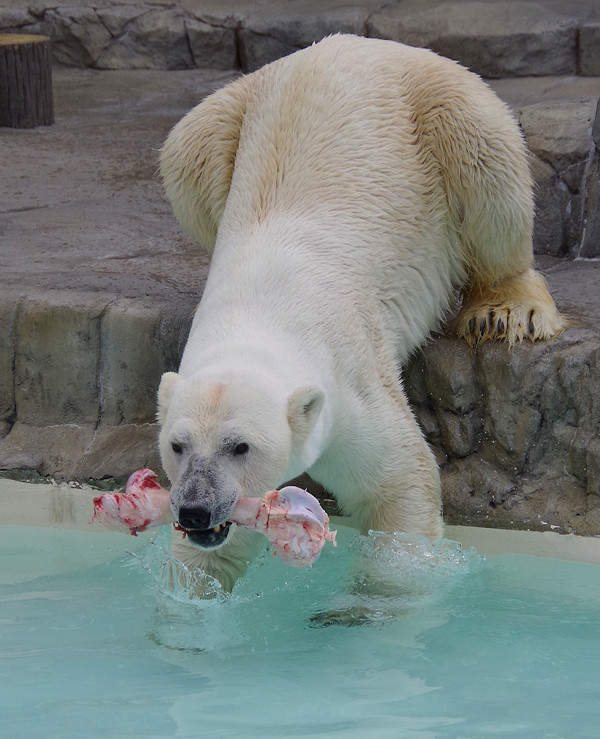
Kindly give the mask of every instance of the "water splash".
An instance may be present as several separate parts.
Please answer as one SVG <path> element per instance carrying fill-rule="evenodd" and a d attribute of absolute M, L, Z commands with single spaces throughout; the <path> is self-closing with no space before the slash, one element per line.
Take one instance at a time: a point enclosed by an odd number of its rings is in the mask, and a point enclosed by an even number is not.
<path fill-rule="evenodd" d="M 467 575 L 477 572 L 484 560 L 473 548 L 465 550 L 459 543 L 446 540 L 433 542 L 426 538 L 408 534 L 369 531 L 368 536 L 356 536 L 348 543 L 347 552 L 351 574 L 349 590 L 336 594 L 334 600 L 336 606 L 320 612 L 311 618 L 311 625 L 318 626 L 342 625 L 347 626 L 379 626 L 422 609 L 433 600 L 440 600 Z"/>
<path fill-rule="evenodd" d="M 255 560 L 230 594 L 225 593 L 217 581 L 200 570 L 191 570 L 174 558 L 158 540 L 136 557 L 136 561 L 153 580 L 156 592 L 153 622 L 149 636 L 155 642 L 172 649 L 210 651 L 246 642 L 252 645 L 272 645 L 279 639 L 307 628 L 336 626 L 379 627 L 422 608 L 433 599 L 439 599 L 468 574 L 476 572 L 483 559 L 472 549 L 464 550 L 460 544 L 446 540 L 434 543 L 427 539 L 412 535 L 371 532 L 366 537 L 341 527 L 337 549 L 325 552 L 315 567 L 298 570 L 292 569 L 266 551 Z"/>
<path fill-rule="evenodd" d="M 190 569 L 185 564 L 178 560 L 157 540 L 153 540 L 140 554 L 130 553 L 133 558 L 153 579 L 159 592 L 175 601 L 187 603 L 200 602 L 226 596 L 219 582 L 214 578 L 199 569 Z"/>
<path fill-rule="evenodd" d="M 177 559 L 163 546 L 161 533 L 139 554 L 130 553 L 133 558 L 133 564 L 148 574 L 155 587 L 155 602 L 148 636 L 154 643 L 170 649 L 189 652 L 195 652 L 221 648 L 229 639 L 220 624 L 219 605 L 229 598 L 218 581 L 199 569 L 191 569 Z"/>
<path fill-rule="evenodd" d="M 445 580 L 450 580 L 474 572 L 486 559 L 472 547 L 465 549 L 460 543 L 446 539 L 434 542 L 426 538 L 412 534 L 370 531 L 367 537 L 356 537 L 348 547 L 361 557 L 374 561 L 382 573 L 387 573 L 397 577 L 401 575 L 411 581 L 418 578 L 432 584 L 439 584 Z"/>

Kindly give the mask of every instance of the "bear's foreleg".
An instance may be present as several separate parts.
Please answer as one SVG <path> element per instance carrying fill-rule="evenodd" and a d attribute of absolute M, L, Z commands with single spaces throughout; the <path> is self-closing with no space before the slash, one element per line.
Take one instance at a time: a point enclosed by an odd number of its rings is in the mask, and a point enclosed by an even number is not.
<path fill-rule="evenodd" d="M 392 381 L 383 385 L 378 393 L 360 408 L 360 414 L 349 424 L 350 436 L 346 439 L 340 438 L 333 451 L 331 461 L 317 466 L 308 472 L 335 496 L 344 512 L 350 515 L 352 524 L 365 534 L 370 530 L 389 532 L 413 533 L 437 540 L 443 537 L 443 524 L 441 512 L 441 486 L 438 465 L 408 405 L 398 378 L 394 376 Z"/>
<path fill-rule="evenodd" d="M 264 546 L 265 539 L 258 533 L 232 525 L 228 539 L 221 548 L 213 550 L 205 550 L 193 545 L 183 537 L 180 531 L 173 530 L 171 549 L 174 558 L 181 562 L 191 572 L 199 570 L 217 580 L 226 592 L 230 592 L 238 579 L 244 575 L 248 566 L 255 558 Z M 200 588 L 199 592 L 194 594 L 201 598 L 204 590 Z"/>
<path fill-rule="evenodd" d="M 414 533 L 436 541 L 443 537 L 443 530 L 440 476 L 436 461 L 412 418 L 410 423 L 415 425 L 414 433 L 415 439 L 411 439 L 410 443 L 402 442 L 395 451 L 395 458 L 391 460 L 388 469 L 382 468 L 365 494 L 364 501 L 355 517 L 359 528 L 365 535 L 369 530 L 388 532 Z M 403 434 L 406 438 L 406 428 Z"/>
<path fill-rule="evenodd" d="M 390 425 L 383 427 L 376 417 L 369 419 L 376 424 L 369 429 L 362 427 L 360 437 L 349 442 L 351 453 L 344 461 L 344 471 L 339 473 L 336 485 L 330 482 L 328 488 L 335 494 L 343 509 L 351 516 L 350 523 L 366 535 L 370 531 L 384 532 L 383 536 L 373 537 L 364 550 L 359 549 L 354 564 L 350 589 L 342 607 L 316 613 L 310 618 L 312 626 L 379 624 L 406 612 L 406 584 L 394 568 L 390 568 L 388 558 L 385 553 L 389 536 L 399 533 L 416 534 L 438 541 L 443 535 L 440 477 L 435 459 L 414 419 L 398 385 L 398 394 L 389 387 L 381 401 L 386 406 L 385 419 Z M 365 461 L 372 456 L 373 465 Z"/>

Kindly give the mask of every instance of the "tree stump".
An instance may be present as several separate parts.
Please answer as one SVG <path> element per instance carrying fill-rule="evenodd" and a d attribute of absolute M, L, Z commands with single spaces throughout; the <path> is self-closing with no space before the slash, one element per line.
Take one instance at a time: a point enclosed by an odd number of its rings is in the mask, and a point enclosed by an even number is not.
<path fill-rule="evenodd" d="M 52 125 L 54 119 L 49 38 L 45 36 L 14 34 L 0 34 L 0 126 L 19 128 L 30 128 L 41 125 Z"/>

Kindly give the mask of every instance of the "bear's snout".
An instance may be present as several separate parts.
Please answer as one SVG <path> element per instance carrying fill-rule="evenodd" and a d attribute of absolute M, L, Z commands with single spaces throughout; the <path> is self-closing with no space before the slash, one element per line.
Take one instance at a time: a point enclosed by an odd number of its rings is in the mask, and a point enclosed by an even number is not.
<path fill-rule="evenodd" d="M 210 527 L 211 512 L 202 506 L 184 506 L 179 509 L 179 514 L 178 519 L 180 526 L 186 529 L 192 529 L 205 530 Z"/>
<path fill-rule="evenodd" d="M 213 548 L 223 543 L 229 531 L 227 519 L 239 496 L 239 487 L 235 480 L 222 467 L 218 460 L 207 460 L 199 455 L 194 455 L 188 460 L 185 468 L 171 488 L 171 506 L 175 517 L 181 527 L 186 530 L 189 541 L 203 548 Z"/>

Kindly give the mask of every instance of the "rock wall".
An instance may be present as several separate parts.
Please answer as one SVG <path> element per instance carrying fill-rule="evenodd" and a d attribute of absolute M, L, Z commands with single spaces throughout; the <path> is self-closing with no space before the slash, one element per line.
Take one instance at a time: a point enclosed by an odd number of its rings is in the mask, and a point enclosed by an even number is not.
<path fill-rule="evenodd" d="M 518 107 L 515 112 L 533 156 L 532 169 L 537 188 L 536 199 L 535 253 L 575 258 L 600 256 L 600 150 L 599 146 L 600 122 L 600 108 L 595 97 L 580 97 L 573 99 L 542 102 Z"/>
<path fill-rule="evenodd" d="M 23 0 L 15 0 L 0 11 L 0 30 L 50 34 L 56 63 L 105 69 L 182 69 L 200 67 L 230 69 L 236 66 L 249 72 L 279 57 L 304 47 L 331 33 L 342 32 L 396 40 L 416 46 L 424 46 L 462 62 L 485 77 L 495 78 L 530 75 L 600 75 L 600 8 L 595 0 L 573 0 L 567 6 L 558 0 L 540 2 L 440 0 L 405 0 L 401 3 L 389 3 L 382 0 L 332 0 L 325 4 L 316 0 L 290 0 L 279 4 L 261 0 L 187 0 L 177 3 L 166 0 L 140 0 L 131 3 L 120 0 L 80 0 L 69 3 L 48 4 Z"/>
<path fill-rule="evenodd" d="M 93 293 L 49 291 L 40 298 L 16 295 L 12 309 L 0 324 L 0 355 L 11 370 L 0 375 L 1 417 L 5 419 L 0 440 L 0 467 L 14 476 L 17 470 L 68 480 L 97 480 L 107 476 L 124 482 L 134 467 L 147 466 L 160 470 L 157 449 L 157 428 L 155 424 L 155 394 L 162 373 L 177 367 L 188 333 L 194 305 L 191 301 L 167 307 L 147 300 L 114 299 Z"/>
<path fill-rule="evenodd" d="M 522 345 L 509 352 L 504 345 L 489 343 L 470 353 L 454 339 L 439 337 L 412 361 L 406 371 L 406 386 L 416 417 L 435 451 L 441 465 L 444 493 L 445 517 L 448 522 L 511 527 L 556 528 L 581 533 L 600 533 L 600 441 L 598 437 L 600 418 L 600 339 L 579 330 L 570 330 L 551 345 Z"/>

